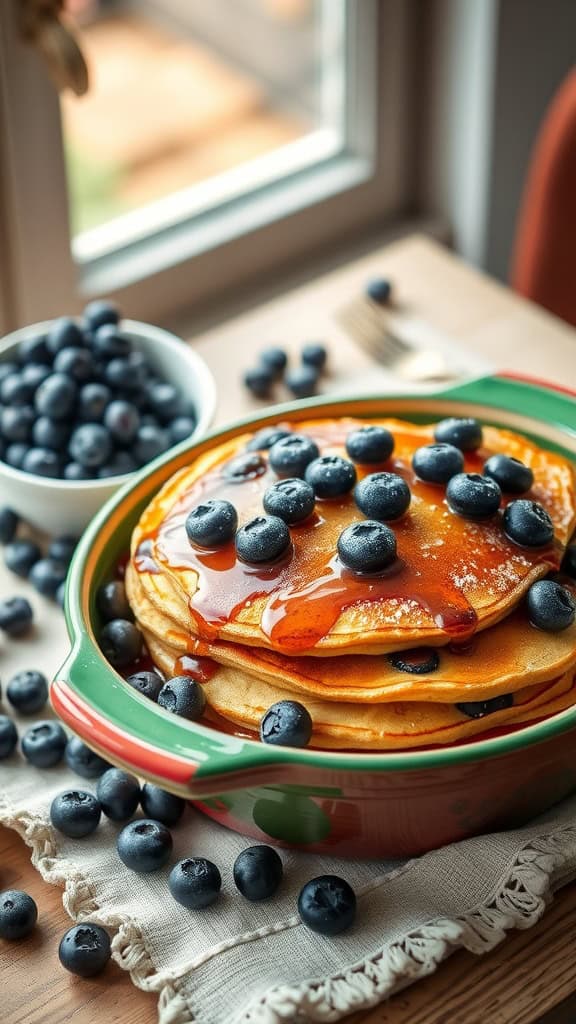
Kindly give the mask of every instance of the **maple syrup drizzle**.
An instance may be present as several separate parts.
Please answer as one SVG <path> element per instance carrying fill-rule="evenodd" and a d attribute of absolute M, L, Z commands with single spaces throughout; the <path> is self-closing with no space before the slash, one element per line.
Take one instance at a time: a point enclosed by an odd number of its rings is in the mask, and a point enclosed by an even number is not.
<path fill-rule="evenodd" d="M 201 683 L 206 683 L 210 681 L 221 666 L 212 659 L 205 656 L 194 656 L 186 654 L 177 658 L 174 665 L 173 674 L 175 676 L 186 675 Z"/>
<path fill-rule="evenodd" d="M 335 552 L 338 535 L 348 523 L 363 519 L 350 494 L 341 499 L 317 501 L 315 514 L 304 523 L 291 528 L 292 545 L 287 555 L 274 564 L 248 565 L 237 559 L 233 541 L 216 550 L 204 550 L 189 543 L 184 526 L 186 516 L 200 501 L 216 498 L 233 502 L 241 524 L 262 513 L 262 493 L 277 478 L 269 468 L 256 479 L 231 480 L 225 476 L 224 462 L 197 481 L 180 497 L 157 531 L 141 543 L 135 561 L 137 571 L 159 571 L 157 561 L 150 557 L 152 542 L 156 559 L 175 572 L 194 570 L 198 575 L 198 585 L 189 606 L 201 638 L 213 639 L 224 624 L 235 619 L 257 599 L 266 598 L 259 625 L 274 649 L 296 653 L 311 649 L 331 631 L 344 609 L 356 607 L 354 628 L 360 641 L 366 632 L 395 626 L 409 612 L 412 625 L 422 609 L 453 643 L 463 644 L 474 635 L 478 615 L 466 597 L 466 589 L 481 592 L 490 587 L 497 599 L 501 566 L 505 563 L 508 574 L 518 568 L 520 580 L 530 566 L 544 562 L 554 568 L 558 566 L 558 546 L 535 550 L 517 547 L 504 536 L 499 513 L 489 522 L 476 523 L 452 514 L 445 505 L 445 487 L 425 483 L 416 477 L 408 460 L 392 456 L 385 468 L 404 477 L 413 493 L 410 509 L 400 521 L 391 524 L 397 537 L 399 559 L 381 575 L 356 575 L 341 565 Z M 312 434 L 324 453 L 341 445 L 352 425 L 328 424 Z M 479 469 L 487 452 L 465 453 L 467 473 Z M 359 478 L 374 469 L 358 467 Z M 413 435 L 404 436 L 415 448 Z"/>

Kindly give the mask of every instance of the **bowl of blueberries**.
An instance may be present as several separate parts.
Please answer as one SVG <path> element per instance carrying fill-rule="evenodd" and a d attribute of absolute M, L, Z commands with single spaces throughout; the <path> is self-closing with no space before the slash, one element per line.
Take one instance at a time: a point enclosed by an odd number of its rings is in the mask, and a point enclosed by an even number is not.
<path fill-rule="evenodd" d="M 216 402 L 215 382 L 207 366 L 191 347 L 167 331 L 145 323 L 121 319 L 117 308 L 109 301 L 97 300 L 87 305 L 81 318 L 64 317 L 19 329 L 0 340 L 0 488 L 9 495 L 12 508 L 37 529 L 54 534 L 79 534 L 106 500 L 139 469 L 176 445 L 202 436 L 213 418 Z"/>

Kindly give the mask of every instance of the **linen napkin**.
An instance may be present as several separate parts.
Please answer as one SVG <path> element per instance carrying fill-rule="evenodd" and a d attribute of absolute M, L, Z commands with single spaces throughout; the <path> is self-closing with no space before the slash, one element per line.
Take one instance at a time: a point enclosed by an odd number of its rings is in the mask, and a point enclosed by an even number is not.
<path fill-rule="evenodd" d="M 26 764 L 20 753 L 0 763 L 0 823 L 16 830 L 31 848 L 33 862 L 45 879 L 64 888 L 64 907 L 74 920 L 92 920 L 110 929 L 114 957 L 139 987 L 157 993 L 159 1024 L 278 1024 L 304 1021 L 335 1022 L 350 1012 L 369 1008 L 387 996 L 434 971 L 438 964 L 460 946 L 480 955 L 497 945 L 511 928 L 530 928 L 542 915 L 555 890 L 576 876 L 576 797 L 564 802 L 526 828 L 472 839 L 406 862 L 357 862 L 281 850 L 285 879 L 273 899 L 256 904 L 245 901 L 232 882 L 232 865 L 239 852 L 253 842 L 228 831 L 189 808 L 174 830 L 174 853 L 167 868 L 152 875 L 138 876 L 121 865 L 114 844 L 120 827 L 104 820 L 90 838 L 72 841 L 56 833 L 48 822 L 52 797 L 65 788 L 95 789 L 95 783 L 77 777 L 65 765 L 43 771 Z M 0 568 L 0 594 L 25 593 L 35 606 L 37 625 L 30 639 L 1 642 L 0 653 L 3 683 L 21 668 L 38 668 L 49 674 L 57 669 L 67 651 L 67 637 L 62 613 Z M 297 894 L 306 880 L 323 873 L 339 874 L 351 883 L 359 897 L 355 927 L 336 938 L 325 938 L 308 931 L 296 914 Z M 206 856 L 219 866 L 224 881 L 221 897 L 209 908 L 194 913 L 178 905 L 168 893 L 167 876 L 172 864 L 183 856 Z M 3 1005 L 10 1017 L 10 992 L 3 994 Z M 5 700 L 0 710 L 11 713 Z M 19 719 L 20 730 L 30 721 Z"/>

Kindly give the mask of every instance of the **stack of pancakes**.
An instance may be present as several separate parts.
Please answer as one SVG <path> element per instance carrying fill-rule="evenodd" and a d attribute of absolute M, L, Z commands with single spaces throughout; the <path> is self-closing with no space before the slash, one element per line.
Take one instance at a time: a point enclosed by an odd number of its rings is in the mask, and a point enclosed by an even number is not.
<path fill-rule="evenodd" d="M 546 548 L 520 547 L 504 535 L 501 512 L 487 521 L 466 520 L 447 509 L 444 485 L 423 483 L 412 470 L 413 451 L 433 441 L 433 425 L 421 426 L 394 420 L 379 420 L 395 437 L 394 453 L 384 466 L 357 467 L 358 478 L 380 469 L 400 474 L 410 486 L 412 498 L 407 514 L 391 525 L 397 537 L 398 560 L 380 576 L 355 574 L 338 563 L 336 540 L 347 524 L 364 519 L 352 495 L 317 501 L 313 515 L 292 528 L 289 554 L 273 564 L 246 565 L 237 558 L 233 541 L 212 552 L 190 544 L 185 528 L 186 516 L 201 503 L 214 498 L 229 500 L 236 507 L 240 526 L 263 513 L 262 494 L 277 479 L 264 448 L 255 451 L 254 434 L 243 434 L 212 448 L 176 474 L 151 501 L 134 530 L 126 580 L 128 595 L 154 663 L 167 677 L 187 672 L 202 680 L 208 704 L 206 722 L 246 736 L 256 732 L 264 712 L 278 700 L 296 700 L 308 707 L 314 728 L 311 745 L 318 748 L 386 750 L 450 744 L 498 727 L 510 728 L 540 719 L 576 703 L 576 624 L 559 633 L 546 633 L 530 624 L 523 599 L 532 582 L 557 571 L 576 522 L 574 469 L 566 460 L 509 431 L 485 426 L 480 450 L 465 453 L 465 472 L 480 472 L 488 456 L 503 452 L 532 468 L 535 483 L 525 496 L 543 505 L 554 521 L 555 541 Z M 314 439 L 322 454 L 346 456 L 345 437 L 363 423 L 341 419 L 300 422 L 297 431 Z"/>

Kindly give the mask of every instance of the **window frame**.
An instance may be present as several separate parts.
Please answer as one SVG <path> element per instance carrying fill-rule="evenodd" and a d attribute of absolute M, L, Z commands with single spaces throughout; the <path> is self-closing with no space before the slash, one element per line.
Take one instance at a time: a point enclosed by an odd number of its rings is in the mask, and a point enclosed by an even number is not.
<path fill-rule="evenodd" d="M 347 100 L 345 110 L 345 148 L 305 165 L 243 197 L 233 198 L 176 226 L 160 227 L 153 235 L 129 241 L 116 251 L 76 265 L 71 250 L 66 180 L 59 103 L 39 55 L 18 37 L 17 0 L 0 6 L 0 258 L 5 285 L 0 288 L 0 324 L 2 330 L 69 311 L 76 312 L 93 295 L 110 295 L 135 318 L 161 320 L 249 282 L 366 227 L 372 227 L 402 213 L 409 200 L 406 162 L 409 127 L 409 41 L 411 37 L 411 4 L 403 0 L 346 0 Z"/>

